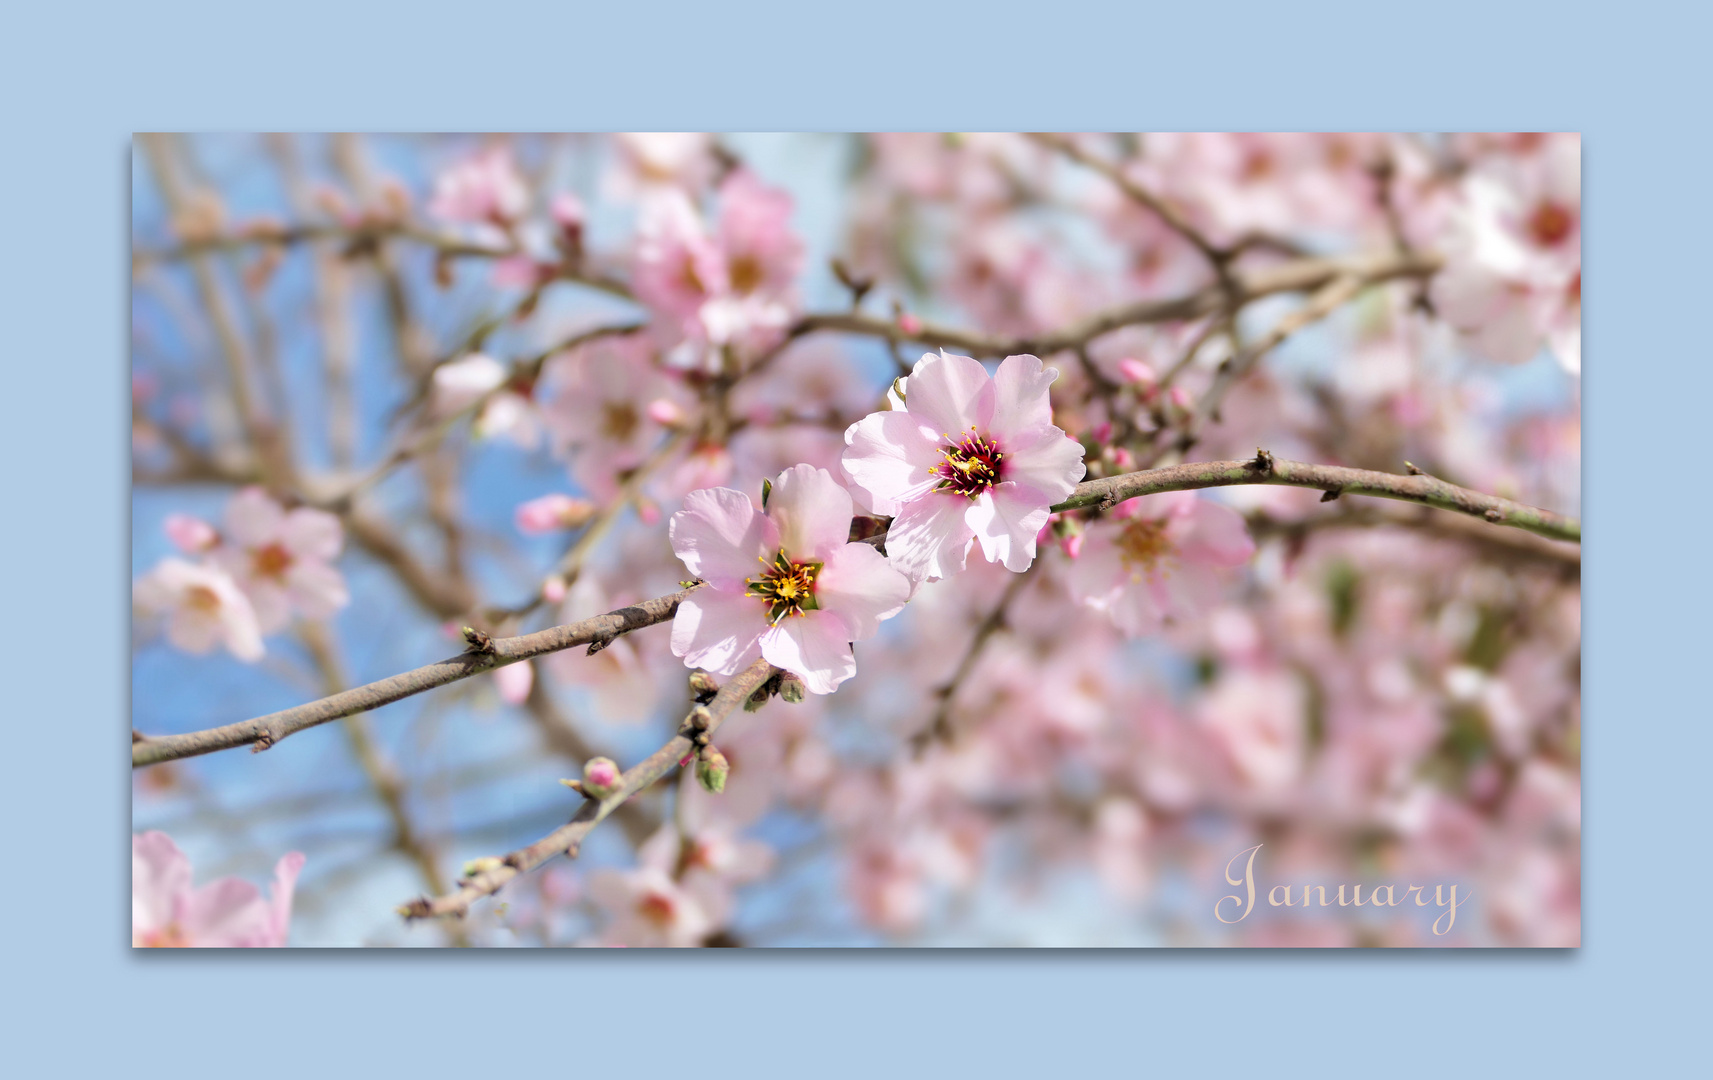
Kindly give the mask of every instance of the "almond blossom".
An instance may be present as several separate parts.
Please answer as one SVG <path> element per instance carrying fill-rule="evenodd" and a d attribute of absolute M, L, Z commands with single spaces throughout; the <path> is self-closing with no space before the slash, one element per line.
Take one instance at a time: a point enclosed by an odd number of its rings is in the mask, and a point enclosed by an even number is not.
<path fill-rule="evenodd" d="M 1544 339 L 1567 371 L 1580 369 L 1581 252 L 1580 139 L 1574 135 L 1548 136 L 1533 156 L 1510 159 L 1473 172 L 1465 183 L 1466 201 L 1449 241 L 1445 271 L 1434 281 L 1433 296 L 1443 318 L 1468 336 L 1477 351 L 1500 363 L 1521 363 L 1531 359 Z"/>
<path fill-rule="evenodd" d="M 1085 474 L 1082 446 L 1053 424 L 1048 390 L 1059 373 L 1031 354 L 1006 357 L 992 377 L 977 360 L 943 352 L 923 355 L 904 382 L 905 409 L 871 414 L 847 430 L 842 466 L 851 484 L 877 514 L 894 516 L 886 544 L 893 564 L 917 581 L 942 579 L 964 569 L 970 539 L 978 540 L 985 558 L 1018 573 L 1028 569 L 1036 554 L 1036 540 L 1053 504 L 1066 498 Z"/>
<path fill-rule="evenodd" d="M 335 515 L 306 506 L 287 511 L 261 489 L 252 487 L 236 493 L 227 505 L 225 543 L 212 557 L 236 580 L 254 607 L 255 617 L 264 635 L 284 628 L 294 614 L 312 620 L 328 618 L 349 603 L 349 593 L 342 574 L 332 565 L 343 544 L 343 528 Z"/>
<path fill-rule="evenodd" d="M 782 472 L 774 482 L 765 513 L 756 509 L 745 494 L 727 487 L 692 491 L 669 524 L 672 547 L 688 569 L 708 583 L 680 604 L 673 623 L 671 647 L 691 667 L 730 676 L 763 655 L 770 663 L 800 676 L 811 693 L 828 694 L 857 670 L 851 644 L 876 634 L 879 622 L 900 612 L 910 594 L 910 582 L 870 545 L 846 542 L 854 509 L 850 495 L 826 470 L 800 465 Z"/>
<path fill-rule="evenodd" d="M 1185 490 L 1148 496 L 1120 505 L 1112 515 L 1087 529 L 1079 557 L 1071 564 L 1070 577 L 1071 590 L 1089 606 L 1107 612 L 1119 629 L 1132 636 L 1150 633 L 1169 620 L 1186 618 L 1214 605 L 1231 576 L 1230 570 L 1247 562 L 1256 550 L 1241 516 L 1229 508 Z"/>
<path fill-rule="evenodd" d="M 133 584 L 133 606 L 145 617 L 164 619 L 167 638 L 177 648 L 197 655 L 222 646 L 240 660 L 256 661 L 265 653 L 255 608 L 230 574 L 217 567 L 168 557 Z"/>
<path fill-rule="evenodd" d="M 431 215 L 446 221 L 493 225 L 506 227 L 520 219 L 528 208 L 529 192 L 513 163 L 510 152 L 502 148 L 491 148 L 455 164 L 436 177 L 433 197 L 428 208 Z"/>
<path fill-rule="evenodd" d="M 133 837 L 132 889 L 133 947 L 283 947 L 287 943 L 293 891 L 306 856 L 299 852 L 290 852 L 277 862 L 269 898 L 264 900 L 256 886 L 237 878 L 223 878 L 193 889 L 191 862 L 166 833 L 153 830 Z"/>

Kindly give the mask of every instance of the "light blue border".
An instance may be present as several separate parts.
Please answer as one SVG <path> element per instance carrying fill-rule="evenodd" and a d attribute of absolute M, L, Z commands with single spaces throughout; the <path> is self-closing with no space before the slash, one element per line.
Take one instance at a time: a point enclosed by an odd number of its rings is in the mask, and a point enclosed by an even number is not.
<path fill-rule="evenodd" d="M 1705 133 L 1707 10 L 1638 2 L 1603 9 L 1560 4 L 1220 4 L 1198 19 L 1118 4 L 993 2 L 950 13 L 915 4 L 651 4 L 626 21 L 562 4 L 300 3 L 267 7 L 165 2 L 101 9 L 17 5 L 7 16 L 0 188 L 5 507 L 4 887 L 6 1072 L 17 1076 L 286 1075 L 679 1075 L 1095 1075 L 1651 1075 L 1702 1060 L 1710 880 L 1702 848 L 1713 750 L 1707 694 L 1709 412 L 1713 379 L 1707 322 L 1710 165 Z M 127 151 L 132 129 L 630 128 L 753 129 L 1173 127 L 1196 128 L 1570 128 L 1586 133 L 1588 287 L 1586 408 L 1585 949 L 1571 954 L 1020 954 L 132 955 L 124 931 L 126 640 L 125 264 Z"/>

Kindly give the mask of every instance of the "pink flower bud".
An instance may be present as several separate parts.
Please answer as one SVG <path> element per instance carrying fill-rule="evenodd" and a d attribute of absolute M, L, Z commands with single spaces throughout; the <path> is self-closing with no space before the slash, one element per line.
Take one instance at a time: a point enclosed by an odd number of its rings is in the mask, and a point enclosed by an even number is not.
<path fill-rule="evenodd" d="M 570 230 L 581 228 L 586 220 L 586 210 L 581 200 L 574 193 L 562 192 L 552 198 L 549 208 L 550 217 L 563 229 Z"/>
<path fill-rule="evenodd" d="M 637 515 L 644 525 L 652 527 L 660 522 L 661 514 L 660 508 L 653 501 L 646 499 L 638 499 L 636 505 Z"/>
<path fill-rule="evenodd" d="M 1170 390 L 1169 399 L 1173 405 L 1181 409 L 1188 410 L 1192 404 L 1191 396 L 1181 387 L 1175 386 Z"/>
<path fill-rule="evenodd" d="M 1068 557 L 1074 560 L 1080 556 L 1084 540 L 1084 536 L 1081 532 L 1066 536 L 1061 539 L 1061 548 Z"/>
<path fill-rule="evenodd" d="M 673 427 L 678 425 L 684 418 L 683 410 L 674 402 L 665 398 L 657 398 L 648 404 L 646 412 L 650 420 L 664 427 Z"/>
<path fill-rule="evenodd" d="M 597 799 L 604 799 L 616 792 L 622 783 L 622 774 L 615 762 L 606 757 L 598 757 L 588 761 L 585 766 L 582 785 L 585 792 L 590 796 Z"/>
<path fill-rule="evenodd" d="M 1154 384 L 1158 379 L 1151 367 L 1142 361 L 1134 358 L 1127 357 L 1119 361 L 1118 368 L 1121 378 L 1128 382 L 1136 384 Z"/>
<path fill-rule="evenodd" d="M 1093 428 L 1090 434 L 1092 441 L 1097 444 L 1103 444 L 1109 440 L 1112 434 L 1113 426 L 1110 421 L 1102 421 Z"/>
<path fill-rule="evenodd" d="M 561 530 L 581 527 L 592 517 L 595 509 L 590 502 L 555 493 L 519 505 L 515 512 L 515 522 L 520 531 L 528 535 L 538 535 Z"/>
<path fill-rule="evenodd" d="M 556 574 L 545 579 L 541 588 L 543 598 L 549 603 L 557 604 L 563 601 L 567 593 L 567 586 L 565 580 Z"/>
<path fill-rule="evenodd" d="M 900 330 L 909 335 L 915 335 L 921 333 L 923 325 L 919 317 L 906 313 L 900 313 L 897 320 Z"/>
<path fill-rule="evenodd" d="M 219 543 L 219 535 L 212 525 L 200 519 L 186 515 L 172 514 L 164 522 L 164 530 L 173 543 L 182 551 L 188 554 L 199 554 L 210 550 Z"/>
<path fill-rule="evenodd" d="M 494 677 L 501 699 L 509 705 L 521 705 L 528 699 L 533 685 L 533 669 L 529 661 L 523 661 L 494 670 Z"/>
<path fill-rule="evenodd" d="M 1131 469 L 1135 462 L 1134 456 L 1124 447 L 1113 448 L 1112 458 L 1115 465 L 1119 468 L 1125 470 Z"/>

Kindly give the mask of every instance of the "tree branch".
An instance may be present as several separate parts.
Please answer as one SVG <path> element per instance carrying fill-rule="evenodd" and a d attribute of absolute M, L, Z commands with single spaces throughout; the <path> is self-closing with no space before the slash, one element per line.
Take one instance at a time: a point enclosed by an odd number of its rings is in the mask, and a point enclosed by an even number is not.
<path fill-rule="evenodd" d="M 375 708 L 515 662 L 584 644 L 607 643 L 627 632 L 673 619 L 679 604 L 699 585 L 630 606 L 607 614 L 521 636 L 492 640 L 487 650 L 464 654 L 310 703 L 238 723 L 192 733 L 144 738 L 132 744 L 134 768 L 252 744 L 258 752 L 299 731 Z"/>
<path fill-rule="evenodd" d="M 576 857 L 582 841 L 597 825 L 632 796 L 656 782 L 697 750 L 688 733 L 688 721 L 682 731 L 647 759 L 625 773 L 618 790 L 604 799 L 588 799 L 567 824 L 534 843 L 504 856 L 500 865 L 465 878 L 455 892 L 435 898 L 418 898 L 399 910 L 408 919 L 465 915 L 475 900 L 495 893 L 508 882 L 558 854 Z M 761 658 L 723 685 L 705 708 L 711 718 L 702 729 L 712 734 L 727 716 L 780 670 Z"/>

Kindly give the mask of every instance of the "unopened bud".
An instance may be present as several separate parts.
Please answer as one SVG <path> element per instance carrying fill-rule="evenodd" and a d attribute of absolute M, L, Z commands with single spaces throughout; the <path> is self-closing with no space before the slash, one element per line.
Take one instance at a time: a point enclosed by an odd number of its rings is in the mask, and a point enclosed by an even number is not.
<path fill-rule="evenodd" d="M 585 794 L 595 799 L 604 799 L 618 791 L 622 783 L 622 774 L 615 762 L 605 757 L 598 757 L 588 761 L 585 766 L 582 785 Z"/>
<path fill-rule="evenodd" d="M 786 673 L 781 679 L 779 695 L 785 702 L 793 704 L 801 703 L 804 699 L 806 690 L 804 682 L 797 675 Z"/>
<path fill-rule="evenodd" d="M 716 747 L 710 745 L 703 748 L 698 758 L 696 766 L 696 778 L 703 788 L 711 793 L 723 793 L 730 770 L 729 761 Z"/>
<path fill-rule="evenodd" d="M 688 719 L 689 725 L 696 730 L 706 730 L 713 724 L 713 718 L 711 712 L 703 705 L 698 704 L 691 709 Z"/>
<path fill-rule="evenodd" d="M 655 399 L 649 403 L 646 411 L 648 418 L 655 423 L 665 427 L 674 427 L 680 424 L 684 418 L 684 410 L 676 403 L 669 399 L 663 397 Z"/>
<path fill-rule="evenodd" d="M 463 876 L 468 878 L 497 869 L 504 864 L 504 860 L 494 856 L 487 856 L 468 861 L 463 868 Z"/>
<path fill-rule="evenodd" d="M 1150 385 L 1156 382 L 1157 378 L 1152 368 L 1144 362 L 1135 358 L 1127 357 L 1119 361 L 1118 368 L 1121 378 L 1130 383 Z"/>
<path fill-rule="evenodd" d="M 712 695 L 718 692 L 719 686 L 715 678 L 706 671 L 696 670 L 689 677 L 689 684 L 693 693 L 697 695 Z"/>

